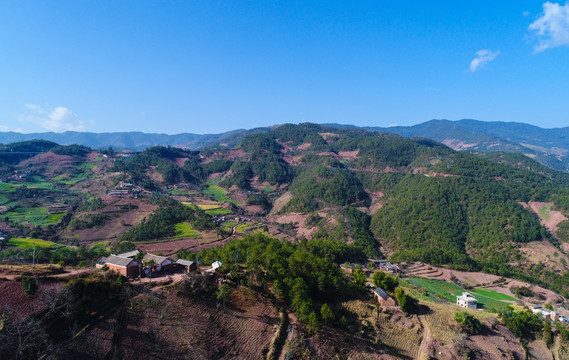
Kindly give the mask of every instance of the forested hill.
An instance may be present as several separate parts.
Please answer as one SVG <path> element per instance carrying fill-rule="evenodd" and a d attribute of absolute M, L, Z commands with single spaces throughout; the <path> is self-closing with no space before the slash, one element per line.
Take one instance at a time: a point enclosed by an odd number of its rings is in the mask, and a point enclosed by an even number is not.
<path fill-rule="evenodd" d="M 119 156 L 112 152 L 101 154 L 80 146 L 59 146 L 50 142 L 28 142 L 7 146 L 0 150 L 27 149 L 43 153 L 16 164 L 3 160 L 1 178 L 14 180 L 14 184 L 5 184 L 1 205 L 5 215 L 0 221 L 2 227 L 46 235 L 53 241 L 81 239 L 82 243 L 106 239 L 146 243 L 175 237 L 194 236 L 216 241 L 248 227 L 211 221 L 217 215 L 245 216 L 260 228 L 289 239 L 336 240 L 352 243 L 367 257 L 388 256 L 397 261 L 416 260 L 468 270 L 479 270 L 521 278 L 569 291 L 569 267 L 565 250 L 569 241 L 569 221 L 562 216 L 569 216 L 569 175 L 551 169 L 523 155 L 499 152 L 487 153 L 458 152 L 443 144 L 424 138 L 406 138 L 398 135 L 357 129 L 341 129 L 306 123 L 298 125 L 288 124 L 252 133 L 235 145 L 196 151 L 157 146 L 131 156 Z M 72 203 L 62 221 L 42 222 L 49 227 L 33 228 L 30 207 L 40 212 L 43 202 Z M 124 185 L 137 187 L 137 197 L 124 204 L 108 194 Z M 548 230 L 542 224 L 549 211 L 558 211 L 558 221 Z M 529 207 L 537 202 L 546 210 L 540 217 Z M 18 169 L 26 169 L 26 174 L 17 173 Z"/>
<path fill-rule="evenodd" d="M 349 129 L 370 130 L 385 133 L 392 133 L 407 137 L 424 137 L 443 143 L 456 150 L 470 150 L 488 152 L 499 151 L 525 154 L 547 166 L 560 171 L 569 171 L 569 140 L 569 127 L 557 129 L 545 129 L 523 123 L 503 122 L 487 122 L 475 120 L 461 120 L 457 121 L 441 120 L 432 120 L 412 126 L 376 127 L 358 127 L 351 125 L 328 124 L 324 125 L 338 129 Z M 238 145 L 247 135 L 270 132 L 271 126 L 246 130 L 239 129 L 217 134 L 204 134 L 182 133 L 173 135 L 136 132 L 93 133 L 88 132 L 40 133 L 24 134 L 12 132 L 0 132 L 0 143 L 6 144 L 37 139 L 49 140 L 62 145 L 78 144 L 97 149 L 112 147 L 116 150 L 126 150 L 141 151 L 152 146 L 173 146 L 193 150 L 200 150 L 209 147 L 231 148 Z"/>
<path fill-rule="evenodd" d="M 392 133 L 407 137 L 424 137 L 444 143 L 456 150 L 471 150 L 487 152 L 492 151 L 500 151 L 525 154 L 534 158 L 543 164 L 560 171 L 569 171 L 569 160 L 567 156 L 569 151 L 569 127 L 554 129 L 545 129 L 527 124 L 511 122 L 488 122 L 467 119 L 458 121 L 440 120 L 433 120 L 412 126 L 376 127 L 362 127 L 361 129 Z M 333 127 L 344 128 L 358 128 L 350 125 L 328 124 Z"/>
<path fill-rule="evenodd" d="M 476 154 L 457 152 L 442 144 L 422 138 L 407 139 L 396 135 L 358 130 L 333 129 L 313 124 L 282 125 L 268 133 L 249 136 L 233 151 L 241 151 L 240 157 L 232 160 L 230 170 L 220 183 L 225 188 L 255 189 L 261 181 L 287 190 L 293 196 L 279 211 L 283 213 L 297 212 L 317 215 L 332 208 L 343 209 L 340 217 L 346 238 L 351 238 L 368 250 L 379 243 L 385 252 L 397 260 L 420 260 L 436 264 L 449 264 L 456 268 L 485 271 L 510 275 L 521 274 L 521 270 L 543 280 L 543 269 L 528 261 L 520 249 L 535 242 L 544 242 L 558 248 L 563 239 L 562 232 L 553 235 L 542 226 L 536 214 L 522 206 L 531 201 L 550 202 L 565 214 L 569 214 L 569 176 L 550 169 L 525 156 L 504 153 Z M 342 238 L 342 231 L 325 224 L 314 235 Z"/>

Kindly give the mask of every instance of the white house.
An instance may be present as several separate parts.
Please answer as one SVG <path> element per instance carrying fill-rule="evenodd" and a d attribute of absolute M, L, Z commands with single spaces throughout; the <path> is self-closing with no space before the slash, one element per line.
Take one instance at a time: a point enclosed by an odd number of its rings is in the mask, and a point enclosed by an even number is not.
<path fill-rule="evenodd" d="M 204 271 L 205 274 L 213 274 L 217 268 L 221 267 L 222 265 L 221 261 L 216 261 L 212 263 L 212 267 L 211 268 Z"/>
<path fill-rule="evenodd" d="M 477 307 L 477 300 L 470 294 L 466 292 L 462 292 L 464 294 L 457 296 L 457 304 L 462 307 L 464 308 L 471 309 L 476 309 Z"/>

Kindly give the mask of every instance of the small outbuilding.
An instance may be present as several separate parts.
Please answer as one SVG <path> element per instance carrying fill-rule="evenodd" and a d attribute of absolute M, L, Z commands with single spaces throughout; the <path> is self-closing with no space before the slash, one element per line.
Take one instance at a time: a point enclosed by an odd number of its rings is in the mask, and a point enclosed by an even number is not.
<path fill-rule="evenodd" d="M 180 259 L 176 261 L 176 263 L 177 265 L 182 267 L 184 268 L 186 273 L 194 272 L 197 271 L 197 264 L 196 262 L 187 260 Z"/>
<path fill-rule="evenodd" d="M 392 307 L 397 305 L 395 299 L 388 294 L 387 293 L 384 289 L 378 287 L 374 289 L 374 294 L 380 306 L 387 307 Z"/>
<path fill-rule="evenodd" d="M 147 253 L 143 258 L 143 263 L 148 262 L 154 260 L 154 264 L 152 268 L 153 273 L 154 272 L 159 272 L 169 270 L 171 271 L 173 266 L 173 260 L 167 257 L 163 256 L 156 255 L 150 254 Z"/>

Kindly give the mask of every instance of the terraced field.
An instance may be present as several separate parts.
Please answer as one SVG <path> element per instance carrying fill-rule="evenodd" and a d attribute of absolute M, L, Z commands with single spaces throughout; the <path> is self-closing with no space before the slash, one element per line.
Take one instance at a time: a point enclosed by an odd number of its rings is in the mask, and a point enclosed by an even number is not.
<path fill-rule="evenodd" d="M 11 238 L 10 240 L 9 238 L 7 245 L 11 246 L 15 246 L 23 248 L 31 248 L 34 246 L 44 248 L 48 248 L 56 246 L 62 246 L 56 244 L 52 242 L 39 239 L 17 238 Z"/>
<path fill-rule="evenodd" d="M 49 215 L 45 207 L 34 207 L 28 208 L 18 207 L 9 212 L 5 214 L 10 220 L 16 223 L 22 223 L 26 222 L 38 227 L 57 224 L 60 220 L 65 214 L 59 214 Z"/>
<path fill-rule="evenodd" d="M 201 235 L 200 234 L 199 232 L 193 229 L 192 229 L 190 224 L 186 222 L 182 222 L 175 225 L 176 233 L 174 237 L 177 238 L 197 238 Z"/>

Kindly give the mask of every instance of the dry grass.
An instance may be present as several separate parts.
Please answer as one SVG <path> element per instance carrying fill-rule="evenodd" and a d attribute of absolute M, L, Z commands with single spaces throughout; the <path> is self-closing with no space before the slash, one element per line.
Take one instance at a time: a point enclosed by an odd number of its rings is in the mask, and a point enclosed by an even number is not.
<path fill-rule="evenodd" d="M 432 332 L 433 337 L 439 341 L 443 345 L 449 345 L 454 343 L 461 335 L 451 326 L 453 316 L 459 309 L 452 306 L 439 304 L 430 303 L 427 305 L 431 308 L 432 312 L 424 317 L 425 318 Z M 471 313 L 476 316 L 476 312 L 469 312 Z"/>
<path fill-rule="evenodd" d="M 369 324 L 374 327 L 376 334 L 376 342 L 380 342 L 402 354 L 411 357 L 416 358 L 418 353 L 422 337 L 422 333 L 417 321 L 413 318 L 406 318 L 403 322 L 407 323 L 411 322 L 415 325 L 411 328 L 402 326 L 400 321 L 396 321 L 396 317 L 402 317 L 402 314 L 393 315 L 389 313 L 380 312 L 379 309 L 370 302 L 366 302 L 359 300 L 342 302 L 341 307 L 345 310 L 357 315 L 363 324 Z"/>
<path fill-rule="evenodd" d="M 293 195 L 289 192 L 287 192 L 275 200 L 273 207 L 270 213 L 270 215 L 278 213 L 293 197 Z"/>

